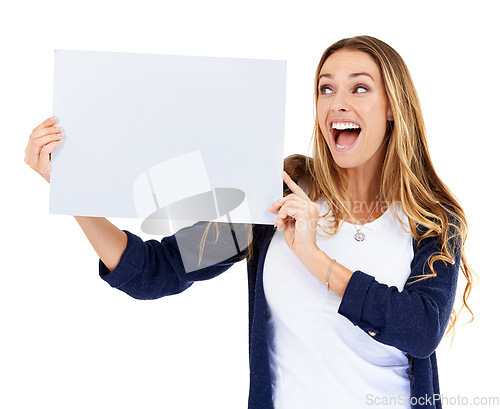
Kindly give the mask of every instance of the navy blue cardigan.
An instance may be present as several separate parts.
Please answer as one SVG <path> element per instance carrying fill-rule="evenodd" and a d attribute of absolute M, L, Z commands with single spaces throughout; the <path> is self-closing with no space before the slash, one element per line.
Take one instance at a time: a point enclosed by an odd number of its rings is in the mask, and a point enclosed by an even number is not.
<path fill-rule="evenodd" d="M 427 262 L 430 257 L 440 250 L 440 239 L 433 237 L 414 244 L 415 255 L 411 265 L 411 273 L 403 291 L 378 282 L 372 276 L 360 271 L 355 271 L 347 285 L 338 312 L 379 342 L 393 346 L 406 353 L 409 360 L 409 372 L 412 408 L 429 408 L 440 409 L 438 376 L 435 350 L 444 334 L 454 304 L 460 261 L 460 251 L 456 252 L 454 265 L 439 261 L 434 264 L 436 276 L 410 284 L 413 277 L 430 272 Z M 248 257 L 248 249 L 233 251 L 233 256 L 221 262 L 190 272 L 186 272 L 178 246 L 182 238 L 189 237 L 191 242 L 199 244 L 207 225 L 203 222 L 180 231 L 173 236 L 166 237 L 160 242 L 155 240 L 145 241 L 127 231 L 128 241 L 127 246 L 116 269 L 111 274 L 100 260 L 99 267 L 100 276 L 111 285 L 138 299 L 154 299 L 183 292 L 196 281 L 206 280 L 221 274 L 236 262 Z M 253 225 L 252 255 L 248 261 L 249 311 L 250 386 L 248 409 L 273 409 L 270 371 L 266 333 L 266 304 L 263 286 L 263 268 L 265 258 L 275 227 L 266 225 Z M 219 252 L 228 246 L 234 250 L 234 240 L 215 240 L 209 237 L 206 241 L 206 246 L 216 246 L 215 252 Z M 191 257 L 199 257 L 198 248 L 194 244 Z M 231 233 L 244 226 L 233 224 Z"/>

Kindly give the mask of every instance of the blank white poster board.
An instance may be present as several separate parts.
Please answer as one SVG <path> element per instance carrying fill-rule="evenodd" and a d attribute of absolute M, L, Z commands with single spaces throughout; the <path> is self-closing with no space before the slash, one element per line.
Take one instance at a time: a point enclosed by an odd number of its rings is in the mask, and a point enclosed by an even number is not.
<path fill-rule="evenodd" d="M 214 220 L 247 223 L 274 224 L 274 215 L 268 213 L 267 208 L 282 195 L 283 148 L 285 112 L 286 61 L 244 59 L 57 50 L 55 54 L 54 95 L 53 110 L 65 135 L 63 143 L 52 155 L 50 212 L 56 214 L 144 219 L 143 230 L 159 234 L 177 230 L 185 223 Z M 169 219 L 168 226 L 154 231 L 160 220 Z"/>

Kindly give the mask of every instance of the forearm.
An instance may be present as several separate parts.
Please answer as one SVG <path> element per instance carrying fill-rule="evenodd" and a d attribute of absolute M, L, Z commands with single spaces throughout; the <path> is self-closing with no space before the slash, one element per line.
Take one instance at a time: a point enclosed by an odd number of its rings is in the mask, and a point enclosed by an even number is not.
<path fill-rule="evenodd" d="M 332 259 L 321 250 L 317 249 L 316 251 L 310 252 L 306 255 L 301 257 L 302 262 L 318 279 L 326 285 L 326 280 L 328 272 Z M 337 262 L 334 262 L 332 266 L 328 282 L 329 289 L 341 297 L 342 297 L 353 272 L 349 270 Z M 327 290 L 325 286 L 325 291 Z"/>
<path fill-rule="evenodd" d="M 74 216 L 92 246 L 106 267 L 111 271 L 116 268 L 127 245 L 127 237 L 126 233 L 116 227 L 106 219 L 101 217 L 92 217 Z"/>
<path fill-rule="evenodd" d="M 179 230 L 175 235 L 164 237 L 161 241 L 155 240 L 144 241 L 138 236 L 126 231 L 127 241 L 124 251 L 114 272 L 110 274 L 109 270 L 102 260 L 99 264 L 99 272 L 101 277 L 112 286 L 135 298 L 144 300 L 153 299 L 180 293 L 187 289 L 196 281 L 203 281 L 215 277 L 228 269 L 236 262 L 244 259 L 247 253 L 243 251 L 237 252 L 233 238 L 235 233 L 238 237 L 246 237 L 246 233 L 241 230 L 236 234 L 229 224 L 222 223 L 216 230 L 214 222 L 206 234 L 209 222 L 200 222 L 189 227 Z M 206 238 L 202 261 L 199 257 L 200 244 Z M 192 269 L 186 267 L 186 261 L 191 268 L 200 262 L 201 267 Z M 212 262 L 207 263 L 207 259 Z"/>
<path fill-rule="evenodd" d="M 344 293 L 338 312 L 380 342 L 397 348 L 417 358 L 425 358 L 431 355 L 438 346 L 446 330 L 453 308 L 460 265 L 460 251 L 456 251 L 454 264 L 437 261 L 434 266 L 434 275 L 430 269 L 429 259 L 441 249 L 441 240 L 438 236 L 425 239 L 417 246 L 415 255 L 411 265 L 411 272 L 403 290 L 376 281 L 374 277 L 361 271 L 354 272 Z M 421 279 L 423 275 L 429 278 Z"/>

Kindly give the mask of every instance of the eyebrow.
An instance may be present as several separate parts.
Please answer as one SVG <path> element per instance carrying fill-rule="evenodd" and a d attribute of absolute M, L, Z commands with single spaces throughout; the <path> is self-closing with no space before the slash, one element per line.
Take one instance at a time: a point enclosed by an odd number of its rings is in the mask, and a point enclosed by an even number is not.
<path fill-rule="evenodd" d="M 349 78 L 355 78 L 361 76 L 367 76 L 372 79 L 373 82 L 374 80 L 373 78 L 369 73 L 365 72 L 357 72 L 349 75 Z M 329 74 L 322 74 L 318 79 L 318 80 L 324 77 L 329 78 L 333 78 L 333 75 Z"/>

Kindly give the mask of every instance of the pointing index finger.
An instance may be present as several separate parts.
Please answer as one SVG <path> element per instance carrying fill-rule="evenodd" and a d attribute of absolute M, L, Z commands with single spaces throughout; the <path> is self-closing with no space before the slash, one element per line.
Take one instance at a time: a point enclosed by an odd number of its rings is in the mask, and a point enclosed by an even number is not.
<path fill-rule="evenodd" d="M 283 172 L 283 180 L 293 193 L 300 197 L 306 198 L 307 199 L 309 198 L 305 192 L 300 188 L 284 170 Z"/>

